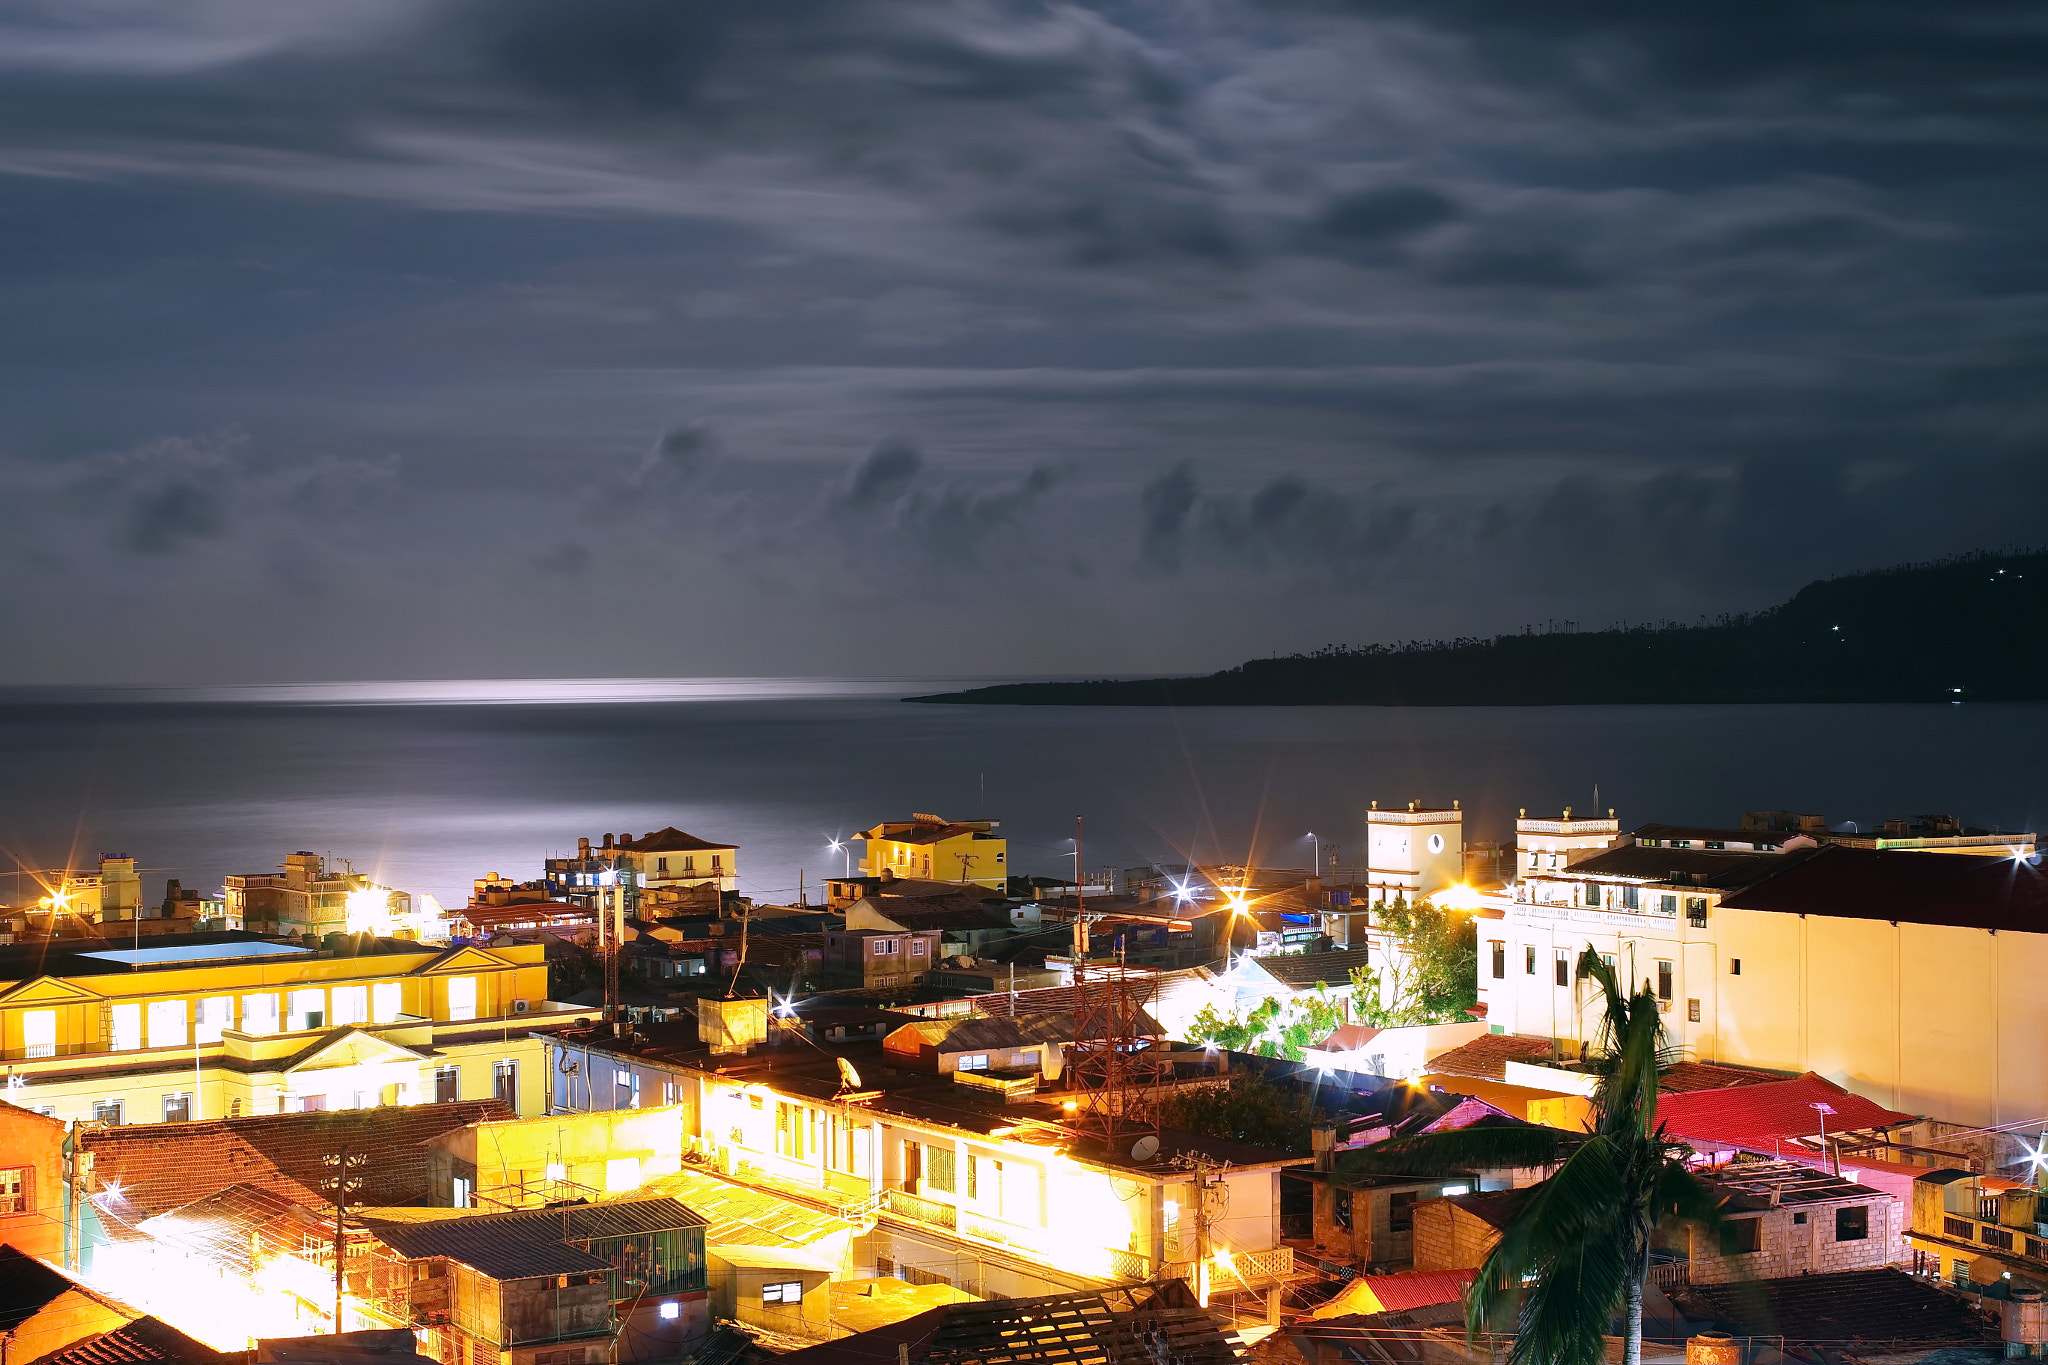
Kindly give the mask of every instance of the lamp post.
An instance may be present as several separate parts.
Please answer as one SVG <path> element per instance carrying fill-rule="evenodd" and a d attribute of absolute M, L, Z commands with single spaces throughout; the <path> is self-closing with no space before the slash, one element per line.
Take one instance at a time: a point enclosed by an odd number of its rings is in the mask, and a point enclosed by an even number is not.
<path fill-rule="evenodd" d="M 850 879 L 851 874 L 850 853 L 850 846 L 846 843 L 836 839 L 828 842 L 828 848 L 833 851 L 841 852 L 845 861 L 845 876 Z"/>
<path fill-rule="evenodd" d="M 1313 842 L 1315 851 L 1315 868 L 1314 875 L 1319 878 L 1323 875 L 1323 868 L 1320 856 L 1320 844 L 1318 836 L 1311 830 L 1306 836 Z"/>

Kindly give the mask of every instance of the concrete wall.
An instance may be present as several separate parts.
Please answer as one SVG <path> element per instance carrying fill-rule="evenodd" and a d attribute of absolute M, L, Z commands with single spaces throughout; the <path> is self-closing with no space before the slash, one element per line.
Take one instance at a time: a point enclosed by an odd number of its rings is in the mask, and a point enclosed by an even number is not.
<path fill-rule="evenodd" d="M 1725 1256 L 1720 1253 L 1718 1232 L 1688 1229 L 1691 1283 L 1708 1284 L 1877 1268 L 1902 1260 L 1904 1251 L 1901 1205 L 1889 1198 L 1866 1198 L 1775 1208 L 1754 1216 L 1760 1220 L 1759 1251 Z M 1847 1241 L 1836 1241 L 1837 1208 L 1866 1207 L 1868 1237 Z"/>

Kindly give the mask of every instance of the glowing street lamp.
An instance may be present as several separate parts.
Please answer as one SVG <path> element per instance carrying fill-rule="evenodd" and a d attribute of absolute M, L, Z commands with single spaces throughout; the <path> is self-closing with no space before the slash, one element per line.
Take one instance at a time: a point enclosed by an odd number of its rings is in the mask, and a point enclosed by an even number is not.
<path fill-rule="evenodd" d="M 1314 875 L 1319 878 L 1322 876 L 1323 870 L 1320 853 L 1320 844 L 1319 837 L 1311 830 L 1306 836 L 1313 842 L 1315 851 L 1315 868 Z"/>
<path fill-rule="evenodd" d="M 845 861 L 845 876 L 851 878 L 850 847 L 848 843 L 835 839 L 828 842 L 828 848 L 832 851 L 837 851 L 843 854 Z"/>

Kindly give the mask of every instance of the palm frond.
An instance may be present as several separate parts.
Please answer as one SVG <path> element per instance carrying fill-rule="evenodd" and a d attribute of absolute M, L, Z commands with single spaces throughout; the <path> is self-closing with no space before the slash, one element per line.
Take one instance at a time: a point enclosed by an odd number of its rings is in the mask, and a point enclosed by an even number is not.
<path fill-rule="evenodd" d="M 1552 1129 L 1530 1126 L 1502 1125 L 1465 1128 L 1385 1140 L 1361 1151 L 1341 1157 L 1334 1165 L 1337 1172 L 1346 1176 L 1395 1174 L 1429 1176 L 1498 1169 L 1546 1166 L 1557 1160 L 1571 1135 Z"/>
<path fill-rule="evenodd" d="M 1717 1226 L 1722 1220 L 1722 1200 L 1698 1176 L 1678 1162 L 1666 1160 L 1657 1170 L 1653 1190 L 1653 1213 L 1656 1218 L 1674 1217 L 1709 1227 Z"/>
<path fill-rule="evenodd" d="M 1631 1271 L 1622 1242 L 1611 1239 L 1593 1239 L 1552 1263 L 1524 1295 L 1517 1323 L 1517 1334 L 1508 1354 L 1509 1365 L 1602 1365 L 1605 1359 L 1605 1337 L 1613 1316 L 1621 1306 Z"/>

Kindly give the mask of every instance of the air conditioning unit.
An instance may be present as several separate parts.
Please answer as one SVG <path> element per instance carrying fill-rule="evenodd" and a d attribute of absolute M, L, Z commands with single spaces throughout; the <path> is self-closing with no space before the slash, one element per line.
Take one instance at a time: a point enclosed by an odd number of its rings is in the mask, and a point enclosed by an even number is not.
<path fill-rule="evenodd" d="M 524 1014 L 529 1012 L 531 1007 L 531 1001 L 523 999 L 513 1000 L 513 1013 L 518 1014 Z"/>

